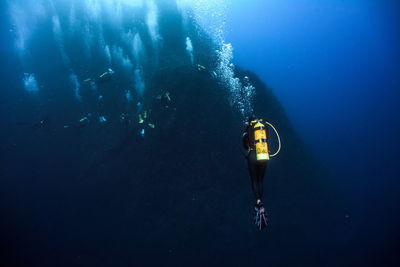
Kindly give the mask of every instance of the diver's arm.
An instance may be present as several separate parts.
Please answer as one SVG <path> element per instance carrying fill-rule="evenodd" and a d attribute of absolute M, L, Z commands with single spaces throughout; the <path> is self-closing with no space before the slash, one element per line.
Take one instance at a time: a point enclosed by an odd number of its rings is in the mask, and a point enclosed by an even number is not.
<path fill-rule="evenodd" d="M 249 137 L 247 131 L 244 131 L 242 135 L 242 142 L 244 149 L 248 150 L 249 148 Z"/>

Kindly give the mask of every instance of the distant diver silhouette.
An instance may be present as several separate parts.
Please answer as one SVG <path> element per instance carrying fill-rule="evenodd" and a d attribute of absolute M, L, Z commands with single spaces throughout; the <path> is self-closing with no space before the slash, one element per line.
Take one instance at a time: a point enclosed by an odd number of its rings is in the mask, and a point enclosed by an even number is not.
<path fill-rule="evenodd" d="M 33 122 L 19 121 L 15 123 L 15 124 L 19 126 L 29 126 L 34 129 L 37 129 L 44 128 L 50 124 L 50 120 L 48 116 L 46 116 L 44 117 L 38 121 L 31 123 Z"/>
<path fill-rule="evenodd" d="M 260 230 L 266 227 L 268 223 L 266 212 L 263 204 L 261 201 L 263 194 L 263 181 L 267 166 L 267 163 L 270 158 L 275 156 L 279 153 L 281 146 L 280 138 L 278 133 L 271 123 L 252 117 L 251 116 L 246 124 L 246 128 L 243 133 L 242 138 L 243 147 L 247 150 L 247 154 L 245 156 L 248 162 L 248 168 L 251 180 L 253 193 L 256 199 L 256 203 L 254 207 L 254 217 L 255 223 Z M 268 143 L 269 131 L 266 125 L 270 126 L 275 132 L 278 138 L 279 145 L 278 150 L 274 154 L 270 155 L 268 148 Z"/>
<path fill-rule="evenodd" d="M 123 112 L 120 116 L 120 120 L 124 125 L 126 130 L 129 131 L 130 127 L 132 123 L 131 117 L 130 116 L 128 112 Z"/>
<path fill-rule="evenodd" d="M 50 120 L 46 117 L 44 118 L 38 122 L 34 123 L 32 127 L 35 128 L 43 128 L 49 124 L 50 122 Z"/>
<path fill-rule="evenodd" d="M 80 119 L 73 127 L 76 128 L 84 128 L 89 125 L 90 121 L 91 120 L 87 117 L 90 115 L 86 116 L 85 116 Z"/>
<path fill-rule="evenodd" d="M 86 83 L 92 83 L 99 84 L 110 80 L 112 77 L 114 73 L 114 72 L 110 67 L 109 69 L 98 77 L 94 79 L 90 78 L 85 79 L 83 82 Z"/>
<path fill-rule="evenodd" d="M 111 69 L 107 69 L 109 70 L 107 71 L 102 74 L 96 79 L 96 83 L 102 83 L 111 79 L 111 78 L 114 73 L 115 72 Z"/>

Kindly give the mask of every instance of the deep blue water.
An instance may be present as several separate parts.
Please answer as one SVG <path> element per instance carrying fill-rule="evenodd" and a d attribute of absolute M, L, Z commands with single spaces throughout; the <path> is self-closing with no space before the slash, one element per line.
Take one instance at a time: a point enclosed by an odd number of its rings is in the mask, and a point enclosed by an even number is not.
<path fill-rule="evenodd" d="M 226 40 L 234 46 L 234 63 L 257 74 L 279 99 L 294 129 L 317 159 L 318 164 L 327 170 L 316 185 L 325 179 L 332 187 L 332 196 L 339 198 L 326 201 L 337 205 L 316 208 L 305 200 L 297 214 L 295 201 L 284 194 L 317 191 L 319 186 L 308 186 L 306 171 L 297 166 L 314 166 L 314 162 L 302 162 L 308 155 L 295 153 L 296 149 L 289 147 L 281 160 L 271 164 L 272 179 L 267 184 L 266 199 L 271 202 L 273 212 L 283 223 L 261 236 L 249 222 L 252 198 L 245 182 L 233 183 L 229 179 L 211 180 L 206 177 L 224 177 L 224 173 L 236 178 L 246 176 L 245 164 L 233 153 L 228 160 L 216 145 L 210 161 L 199 158 L 197 162 L 181 169 L 170 166 L 165 174 L 160 172 L 165 162 L 153 167 L 138 152 L 154 149 L 150 142 L 142 140 L 138 131 L 126 139 L 123 125 L 118 122 L 120 113 L 125 111 L 136 112 L 136 84 L 120 64 L 112 63 L 118 77 L 99 89 L 107 100 L 101 108 L 92 98 L 82 104 L 75 99 L 69 77 L 71 68 L 82 85 L 85 78 L 97 75 L 108 67 L 102 51 L 93 50 L 91 60 L 83 57 L 85 49 L 79 38 L 65 41 L 65 49 L 71 60 L 71 67 L 67 68 L 52 34 L 51 19 L 34 27 L 39 32 L 22 60 L 16 47 L 16 29 L 10 18 L 9 6 L 3 3 L 1 7 L 1 52 L 3 69 L 1 73 L 0 114 L 2 133 L 0 176 L 4 178 L 1 182 L 1 206 L 4 217 L 1 244 L 10 257 L 10 262 L 38 264 L 54 264 L 55 258 L 40 259 L 51 252 L 64 264 L 101 264 L 101 258 L 108 264 L 126 265 L 134 263 L 143 265 L 146 253 L 170 259 L 170 264 L 190 262 L 196 251 L 216 255 L 221 254 L 232 259 L 219 258 L 214 264 L 231 264 L 238 255 L 238 264 L 263 262 L 265 256 L 272 264 L 297 265 L 284 257 L 290 254 L 300 265 L 313 263 L 336 264 L 332 257 L 338 253 L 337 264 L 392 264 L 398 259 L 394 250 L 399 240 L 397 226 L 400 222 L 397 172 L 399 123 L 400 55 L 399 4 L 389 1 L 327 1 L 256 1 L 234 1 L 227 14 Z M 159 61 L 163 69 L 191 63 L 185 55 L 185 34 L 191 37 L 195 51 L 199 47 L 195 57 L 200 63 L 207 62 L 208 47 L 205 36 L 191 29 L 170 33 L 160 25 L 179 26 L 181 22 L 173 16 L 164 15 L 159 23 L 167 50 L 154 54 L 144 22 L 131 28 L 141 33 L 147 52 L 143 65 L 146 80 Z M 182 89 L 191 94 L 183 97 L 176 107 L 197 102 L 191 98 L 208 99 L 190 91 L 191 78 L 183 76 L 188 71 L 178 69 L 176 83 L 172 75 L 146 83 L 149 94 L 157 91 L 159 86 L 178 86 L 170 89 L 173 94 Z M 215 93 L 209 107 L 202 113 L 188 107 L 192 113 L 202 117 L 175 115 L 160 115 L 160 121 L 173 124 L 176 116 L 185 121 L 197 121 L 199 134 L 210 137 L 200 126 L 217 124 L 209 113 L 217 112 L 222 96 Z M 72 125 L 89 112 L 98 115 L 106 115 L 110 122 L 108 129 L 98 124 L 83 130 L 63 131 L 63 125 Z M 153 231 L 132 214 L 148 215 L 157 221 L 157 216 L 142 206 L 164 205 L 160 216 L 166 223 L 156 222 L 158 229 Z M 170 140 L 194 143 L 183 129 L 182 136 L 168 136 L 168 129 L 160 138 L 166 144 L 161 153 L 166 158 L 177 148 L 169 144 Z M 24 72 L 35 73 L 40 87 L 38 96 L 27 93 L 23 86 Z M 106 43 L 123 47 L 123 52 L 130 51 L 117 38 L 117 29 L 104 23 Z M 314 211 L 329 214 L 332 208 L 332 222 L 307 225 Z M 283 136 L 291 134 L 291 128 L 283 124 L 280 107 L 274 107 L 266 113 L 282 123 L 281 128 L 289 130 Z M 48 128 L 33 130 L 26 126 L 37 122 L 48 115 L 52 122 Z M 325 228 L 338 232 L 338 239 L 323 239 L 322 246 L 315 233 L 323 233 Z M 132 88 L 135 99 L 133 107 L 123 106 L 125 88 Z M 193 74 L 192 80 L 204 85 L 215 85 L 214 81 Z M 181 182 L 189 170 L 196 174 L 193 184 Z M 56 6 L 61 23 L 68 16 L 62 5 Z M 187 252 L 189 256 L 177 253 L 173 259 L 165 247 Z M 187 210 L 192 210 L 189 217 L 202 220 L 197 224 L 189 222 L 184 215 Z M 206 150 L 212 151 L 213 141 L 209 139 L 201 155 L 208 157 Z M 241 126 L 233 118 L 229 125 L 239 133 Z M 237 219 L 225 228 L 220 226 L 222 219 Z M 238 208 L 221 213 L 232 200 Z M 210 127 L 214 137 L 227 133 Z M 235 113 L 221 106 L 221 114 Z M 290 168 L 302 171 L 299 175 L 290 172 Z M 258 259 L 256 254 L 271 251 Z M 281 219 L 297 215 L 293 221 Z M 160 179 L 158 188 L 152 181 Z M 167 179 L 175 180 L 175 188 Z M 217 203 L 207 206 L 210 199 Z M 277 243 L 267 243 L 268 237 Z M 161 245 L 150 245 L 158 240 Z"/>
<path fill-rule="evenodd" d="M 284 105 L 289 117 L 305 141 L 310 145 L 317 156 L 334 175 L 336 181 L 347 194 L 347 207 L 351 216 L 353 239 L 358 240 L 359 251 L 390 248 L 398 239 L 396 227 L 399 221 L 398 202 L 399 183 L 398 178 L 399 144 L 397 140 L 400 132 L 399 122 L 400 54 L 399 4 L 395 1 L 303 1 L 235 1 L 228 22 L 228 40 L 235 45 L 235 62 L 255 71 L 274 91 Z M 368 238 L 368 234 L 374 235 Z"/>
<path fill-rule="evenodd" d="M 398 116 L 396 116 L 399 82 L 399 42 L 398 15 L 399 5 L 393 1 L 328 1 L 321 3 L 314 1 L 288 1 L 284 3 L 277 1 L 253 1 L 246 5 L 236 0 L 229 21 L 228 40 L 235 44 L 235 60 L 240 64 L 252 69 L 258 74 L 274 89 L 297 128 L 308 143 L 313 143 L 314 150 L 330 161 L 344 156 L 341 149 L 330 149 L 337 138 L 355 154 L 359 149 L 364 140 L 357 141 L 353 136 L 362 131 L 370 140 L 374 136 L 381 136 L 377 142 L 370 142 L 368 146 L 361 146 L 371 150 L 372 154 L 378 154 L 381 149 L 380 140 L 391 140 L 397 133 Z M 391 152 L 394 145 L 389 142 L 384 144 Z M 379 121 L 380 127 L 369 128 Z M 353 142 L 356 148 L 351 149 Z M 323 152 L 330 150 L 329 155 Z M 347 157 L 344 162 L 351 161 Z"/>

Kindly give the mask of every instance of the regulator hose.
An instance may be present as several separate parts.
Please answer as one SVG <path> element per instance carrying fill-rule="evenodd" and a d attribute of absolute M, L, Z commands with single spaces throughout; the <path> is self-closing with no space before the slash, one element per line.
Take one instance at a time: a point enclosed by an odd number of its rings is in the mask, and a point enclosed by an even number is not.
<path fill-rule="evenodd" d="M 274 126 L 270 123 L 266 121 L 263 121 L 267 124 L 273 129 L 276 134 L 276 135 L 278 139 L 278 149 L 275 153 L 270 155 L 270 157 L 275 157 L 280 152 L 281 148 L 281 142 L 280 137 L 277 131 Z"/>

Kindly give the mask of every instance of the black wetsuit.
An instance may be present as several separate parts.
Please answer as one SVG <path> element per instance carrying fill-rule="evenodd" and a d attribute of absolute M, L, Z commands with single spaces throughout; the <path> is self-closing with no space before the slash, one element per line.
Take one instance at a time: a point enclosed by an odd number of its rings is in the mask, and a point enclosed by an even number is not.
<path fill-rule="evenodd" d="M 267 161 L 257 161 L 256 154 L 254 139 L 254 132 L 253 127 L 247 126 L 246 130 L 244 131 L 242 140 L 243 142 L 243 147 L 248 151 L 250 147 L 250 151 L 247 157 L 248 164 L 248 168 L 252 184 L 252 189 L 255 196 L 257 200 L 262 198 L 263 194 L 263 181 L 267 166 Z M 265 129 L 267 138 L 268 140 L 269 133 L 268 128 Z"/>

